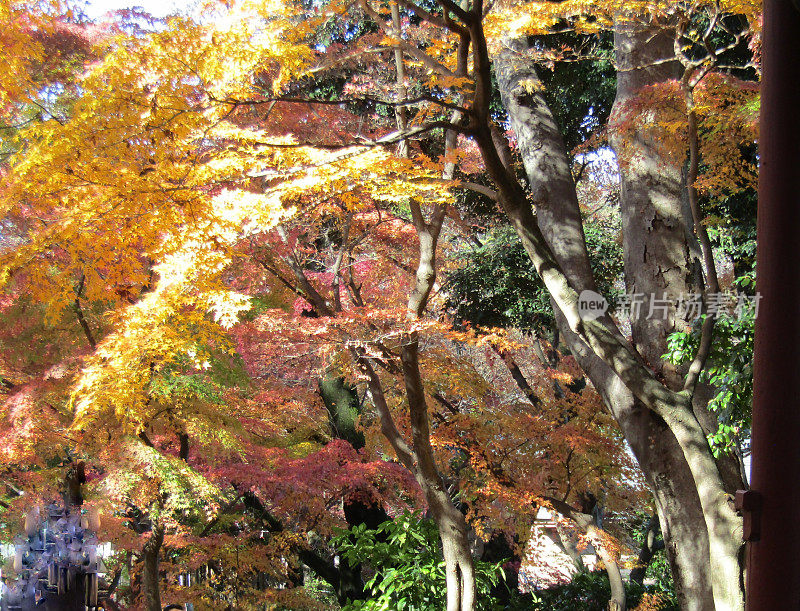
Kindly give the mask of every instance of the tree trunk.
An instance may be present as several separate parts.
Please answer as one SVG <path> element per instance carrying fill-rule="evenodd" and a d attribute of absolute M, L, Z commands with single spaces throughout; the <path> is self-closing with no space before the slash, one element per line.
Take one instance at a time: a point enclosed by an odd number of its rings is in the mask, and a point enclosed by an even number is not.
<path fill-rule="evenodd" d="M 605 566 L 611 589 L 611 597 L 607 607 L 609 611 L 627 611 L 626 596 L 624 584 L 616 557 L 609 551 L 609 547 L 606 543 L 608 536 L 597 525 L 594 518 L 591 514 L 585 513 L 574 508 L 564 501 L 550 497 L 545 497 L 555 510 L 572 521 L 588 536 L 598 555 Z"/>
<path fill-rule="evenodd" d="M 629 293 L 646 293 L 641 316 L 631 318 L 633 342 L 648 364 L 676 391 L 683 387 L 683 373 L 668 365 L 659 357 L 666 352 L 666 336 L 680 326 L 673 308 L 666 315 L 650 316 L 649 300 L 663 295 L 675 299 L 681 294 L 701 291 L 703 287 L 700 257 L 690 251 L 693 224 L 691 210 L 687 210 L 682 173 L 683 160 L 670 158 L 660 146 L 660 135 L 638 124 L 632 131 L 618 129 L 625 120 L 626 105 L 636 98 L 642 87 L 657 85 L 680 76 L 679 66 L 674 59 L 674 30 L 643 25 L 634 19 L 619 19 L 615 31 L 615 45 L 618 70 L 617 96 L 612 114 L 611 142 L 620 161 L 621 197 L 625 258 L 626 282 Z M 739 560 L 741 542 L 731 519 L 732 507 L 728 499 L 716 492 L 710 495 L 703 490 L 702 473 L 713 470 L 730 494 L 731 478 L 725 476 L 732 471 L 730 456 L 718 461 L 710 460 L 704 432 L 701 427 L 702 446 L 694 448 L 690 455 L 686 453 L 687 443 L 681 442 L 686 459 L 697 461 L 692 467 L 694 483 L 697 487 L 709 543 L 710 581 L 716 608 L 743 609 L 742 567 Z M 707 415 L 704 405 L 691 405 L 694 417 Z M 685 431 L 672 427 L 680 442 Z M 700 460 L 709 465 L 699 468 Z"/>
<path fill-rule="evenodd" d="M 427 403 L 419 363 L 419 340 L 417 331 L 402 335 L 400 354 L 411 426 L 413 453 L 405 459 L 425 494 L 432 516 L 437 525 L 442 543 L 446 572 L 447 598 L 447 611 L 474 611 L 476 588 L 474 565 L 467 533 L 468 529 L 464 515 L 454 506 L 437 467 L 431 442 Z M 446 205 L 435 204 L 430 215 L 430 221 L 426 220 L 420 202 L 413 199 L 409 202 L 413 222 L 419 241 L 419 255 L 414 286 L 407 300 L 407 319 L 418 320 L 423 314 L 436 279 L 436 252 L 438 240 L 447 211 Z M 461 37 L 457 53 L 456 75 L 466 76 L 468 71 L 469 44 L 468 39 Z M 457 131 L 445 130 L 445 158 L 449 157 L 457 147 Z M 455 161 L 449 160 L 444 163 L 442 178 L 448 181 L 455 176 Z M 452 123 L 459 123 L 463 115 L 459 109 L 451 114 Z M 384 408 L 382 415 L 386 431 L 388 409 Z M 467 0 L 461 0 L 462 10 L 467 10 Z M 397 434 L 396 430 L 388 436 L 390 440 Z"/>
<path fill-rule="evenodd" d="M 627 605 L 624 583 L 617 560 L 604 551 L 598 553 L 603 561 L 609 581 L 611 590 L 611 594 L 608 606 L 608 611 L 626 611 Z"/>
<path fill-rule="evenodd" d="M 462 515 L 459 521 L 463 523 L 457 525 L 456 521 L 448 519 L 437 519 L 442 540 L 446 572 L 447 594 L 447 611 L 472 611 L 475 607 L 475 600 L 476 588 L 473 561 L 470 554 L 468 542 L 466 536 L 466 524 Z"/>
<path fill-rule="evenodd" d="M 160 595 L 159 556 L 164 537 L 164 528 L 162 524 L 154 523 L 150 537 L 143 547 L 142 552 L 143 569 L 142 570 L 142 590 L 143 606 L 146 611 L 162 611 Z"/>
<path fill-rule="evenodd" d="M 329 376 L 319 381 L 319 393 L 327 409 L 333 437 L 348 441 L 357 451 L 365 447 L 365 437 L 356 425 L 360 412 L 359 397 L 354 387 L 350 385 L 341 377 Z M 339 602 L 343 606 L 350 601 L 367 599 L 368 595 L 364 588 L 361 563 L 350 565 L 346 558 L 340 558 L 336 581 L 333 585 Z M 368 529 L 374 530 L 382 523 L 388 520 L 389 516 L 381 505 L 373 503 L 367 503 L 351 498 L 344 498 L 343 505 L 345 519 L 349 527 L 365 524 Z"/>
<path fill-rule="evenodd" d="M 559 538 L 560 546 L 564 552 L 568 555 L 576 569 L 579 572 L 586 570 L 586 569 L 576 543 L 562 525 L 557 523 L 556 525 L 557 533 Z"/>
<path fill-rule="evenodd" d="M 359 399 L 355 389 L 339 376 L 330 376 L 319 380 L 319 393 L 327 409 L 333 437 L 347 441 L 357 450 L 362 449 L 365 445 L 365 439 L 363 434 L 356 425 L 360 412 Z"/>
<path fill-rule="evenodd" d="M 711 611 L 715 609 L 711 588 L 708 540 L 704 519 L 695 484 L 676 439 L 664 422 L 634 398 L 618 377 L 572 333 L 564 333 L 565 340 L 617 421 L 631 448 L 654 496 L 678 600 L 682 609 L 696 611 Z"/>
<path fill-rule="evenodd" d="M 436 466 L 430 439 L 429 424 L 423 386 L 419 370 L 417 337 L 413 334 L 402 339 L 401 356 L 413 437 L 413 446 L 408 444 L 398 429 L 390 412 L 380 381 L 369 360 L 362 355 L 357 356 L 360 370 L 367 376 L 369 391 L 381 420 L 382 432 L 392 446 L 400 462 L 414 475 L 424 494 L 432 517 L 436 524 L 442 541 L 447 580 L 447 611 L 473 611 L 475 604 L 475 575 L 470 546 L 467 535 L 468 529 L 464 515 L 454 506 Z"/>
<path fill-rule="evenodd" d="M 65 475 L 63 496 L 65 508 L 69 510 L 74 510 L 82 505 L 83 501 L 82 490 L 82 485 L 86 483 L 85 466 L 83 460 L 72 464 Z"/>
<path fill-rule="evenodd" d="M 660 529 L 657 515 L 653 515 L 647 523 L 636 567 L 633 568 L 630 574 L 630 582 L 643 585 L 646 572 L 656 552 L 664 548 L 663 540 L 657 540 Z"/>
<path fill-rule="evenodd" d="M 426 491 L 432 516 L 438 527 L 443 548 L 443 555 L 445 563 L 447 591 L 447 611 L 473 611 L 475 607 L 476 586 L 473 560 L 467 535 L 468 529 L 464 515 L 454 507 L 444 487 L 440 489 L 432 488 Z"/>
<path fill-rule="evenodd" d="M 337 597 L 341 605 L 345 605 L 348 601 L 368 599 L 369 594 L 364 588 L 361 564 L 352 565 L 344 558 L 339 558 L 339 581 L 337 589 Z M 383 507 L 374 503 L 367 504 L 359 500 L 344 499 L 344 516 L 349 527 L 364 525 L 371 530 L 375 530 L 382 523 L 390 519 Z"/>
<path fill-rule="evenodd" d="M 468 528 L 464 515 L 454 506 L 438 470 L 430 440 L 429 422 L 418 358 L 418 339 L 414 333 L 402 338 L 401 358 L 408 402 L 416 463 L 414 473 L 425 494 L 431 514 L 438 528 L 442 542 L 446 573 L 447 595 L 447 611 L 474 611 L 476 589 L 474 566 L 467 534 Z"/>
<path fill-rule="evenodd" d="M 369 359 L 361 352 L 354 350 L 360 368 L 367 377 L 370 393 L 381 420 L 383 433 L 394 449 L 400 462 L 413 473 L 424 494 L 432 516 L 437 525 L 442 543 L 446 572 L 447 598 L 447 611 L 473 611 L 475 607 L 476 584 L 474 566 L 467 534 L 468 529 L 464 515 L 454 506 L 438 470 L 430 438 L 430 425 L 424 387 L 419 364 L 419 338 L 416 330 L 401 336 L 400 357 L 412 435 L 412 445 L 408 444 L 395 424 L 384 395 L 381 383 Z M 420 255 L 414 287 L 410 294 L 407 309 L 409 321 L 420 318 L 425 308 L 436 278 L 436 245 L 446 212 L 445 206 L 435 205 L 429 222 L 425 222 L 419 202 L 411 200 L 412 215 L 419 240 Z M 455 134 L 447 133 L 447 151 L 451 150 L 455 143 Z M 452 177 L 453 164 L 446 164 L 445 175 Z"/>
<path fill-rule="evenodd" d="M 564 339 L 621 427 L 654 493 L 681 607 L 687 609 L 714 609 L 707 523 L 698 492 L 698 482 L 689 467 L 684 453 L 693 443 L 686 440 L 681 444 L 661 417 L 644 406 L 613 370 L 609 361 L 603 359 L 576 334 L 554 301 L 554 309 Z M 535 220 L 521 205 L 506 208 L 525 245 L 532 222 L 537 224 L 574 291 L 596 289 L 583 240 L 582 221 L 561 135 L 544 100 L 522 84 L 537 78 L 530 56 L 519 43 L 508 43 L 493 59 L 502 98 L 518 140 L 536 205 Z M 647 346 L 647 355 L 663 355 L 664 328 L 654 327 L 652 336 L 656 346 Z M 678 251 L 686 253 L 686 228 L 681 224 L 679 230 L 658 221 L 654 226 L 668 229 L 672 239 L 684 242 Z M 730 527 L 727 534 L 717 533 L 718 541 L 727 539 L 725 554 L 728 568 L 736 543 L 736 533 Z M 705 438 L 698 435 L 698 425 L 691 432 L 697 439 L 695 452 L 709 454 Z M 646 328 L 640 334 L 639 344 L 644 348 L 646 334 L 652 329 Z M 733 521 L 728 506 L 721 509 L 729 524 Z M 635 191 L 630 184 L 626 193 L 629 198 Z M 676 247 L 669 247 L 666 254 L 675 255 Z M 719 498 L 717 506 L 726 504 L 726 499 Z M 529 254 L 537 245 L 527 244 Z M 684 256 L 682 265 L 684 272 L 688 258 Z M 654 245 L 652 255 L 658 255 L 658 247 Z M 651 258 L 647 265 L 658 265 Z M 695 465 L 698 475 L 703 470 Z M 712 504 L 706 496 L 706 505 Z"/>

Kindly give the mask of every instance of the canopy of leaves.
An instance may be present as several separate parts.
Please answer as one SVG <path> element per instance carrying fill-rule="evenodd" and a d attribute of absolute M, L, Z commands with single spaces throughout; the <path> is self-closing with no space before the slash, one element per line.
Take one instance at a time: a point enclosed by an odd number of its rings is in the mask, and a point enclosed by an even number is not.
<path fill-rule="evenodd" d="M 538 497 L 604 490 L 611 509 L 640 505 L 639 479 L 624 443 L 572 358 L 543 362 L 515 338 L 553 325 L 549 299 L 516 238 L 501 224 L 471 233 L 480 223 L 445 224 L 437 255 L 448 270 L 421 317 L 409 317 L 424 219 L 453 205 L 462 178 L 488 190 L 475 144 L 462 136 L 445 156 L 443 128 L 470 95 L 474 73 L 458 71 L 458 37 L 420 11 L 400 10 L 399 33 L 388 27 L 391 7 L 337 0 L 323 5 L 276 0 L 208 3 L 203 16 L 91 29 L 57 4 L 0 2 L 0 89 L 2 176 L 0 195 L 0 381 L 3 385 L 1 462 L 8 475 L 11 514 L 25 505 L 53 501 L 80 460 L 88 466 L 87 495 L 103 507 L 118 554 L 139 554 L 148 532 L 161 525 L 166 531 L 163 571 L 171 576 L 213 564 L 215 577 L 191 588 L 168 581 L 166 598 L 214 607 L 252 605 L 314 606 L 296 585 L 301 558 L 313 553 L 326 567 L 336 550 L 353 564 L 372 563 L 371 601 L 351 608 L 441 608 L 444 576 L 434 527 L 408 508 L 423 509 L 419 486 L 395 460 L 397 453 L 381 433 L 388 416 L 407 439 L 412 429 L 400 355 L 409 336 L 421 337 L 420 368 L 437 470 L 456 486 L 472 527 L 480 536 L 507 535 L 524 545 Z M 508 34 L 537 37 L 544 85 L 569 147 L 591 146 L 609 111 L 612 89 L 608 28 L 622 3 L 609 1 L 588 15 L 585 1 L 557 3 L 499 2 L 484 21 L 492 45 Z M 722 208 L 753 185 L 752 153 L 754 90 L 736 79 L 717 77 L 697 90 L 706 169 L 699 187 Z M 714 404 L 722 416 L 721 446 L 745 430 L 750 322 L 721 321 L 719 348 L 706 375 L 721 390 Z M 587 208 L 586 237 L 600 290 L 610 298 L 623 273 L 617 225 Z M 645 92 L 630 110 L 629 129 L 641 129 L 655 100 L 663 109 L 655 126 L 668 132 L 667 152 L 685 157 L 685 117 L 673 87 Z M 361 525 L 328 541 L 348 520 L 347 507 L 358 502 L 386 506 L 400 517 L 373 531 Z M 332 378 L 348 390 L 347 412 L 336 415 L 320 392 Z M 747 229 L 718 233 L 732 254 L 749 251 Z M 673 338 L 671 359 L 689 359 L 697 340 L 689 333 Z M 498 583 L 498 566 L 479 565 L 481 593 Z M 406 81 L 398 83 L 392 59 L 397 46 L 406 54 Z M 725 3 L 725 10 L 755 15 L 755 2 Z M 633 8 L 673 15 L 675 9 L 641 2 Z M 379 415 L 377 387 L 386 404 Z"/>

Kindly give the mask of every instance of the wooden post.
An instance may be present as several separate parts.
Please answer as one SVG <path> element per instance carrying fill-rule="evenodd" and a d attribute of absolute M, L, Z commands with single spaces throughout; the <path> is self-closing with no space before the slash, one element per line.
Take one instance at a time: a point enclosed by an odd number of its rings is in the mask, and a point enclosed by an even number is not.
<path fill-rule="evenodd" d="M 85 606 L 89 609 L 93 611 L 97 608 L 98 602 L 98 573 L 87 573 L 85 576 Z"/>
<path fill-rule="evenodd" d="M 764 0 L 763 63 L 760 140 L 759 144 L 760 170 L 758 218 L 757 289 L 762 298 L 756 321 L 752 442 L 752 489 L 758 502 L 750 504 L 760 513 L 750 523 L 759 525 L 757 538 L 748 544 L 747 611 L 769 611 L 797 609 L 800 602 L 800 471 L 800 396 L 795 385 L 800 379 L 800 269 L 797 246 L 800 241 L 800 67 L 800 11 L 791 0 Z"/>

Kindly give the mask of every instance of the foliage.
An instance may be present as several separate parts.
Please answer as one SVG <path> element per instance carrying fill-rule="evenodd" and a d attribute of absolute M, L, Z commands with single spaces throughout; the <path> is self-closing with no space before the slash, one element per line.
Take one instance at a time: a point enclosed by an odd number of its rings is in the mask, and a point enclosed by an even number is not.
<path fill-rule="evenodd" d="M 753 391 L 753 361 L 755 318 L 755 306 L 747 306 L 738 313 L 720 315 L 715 324 L 714 341 L 701 380 L 711 384 L 716 393 L 708 403 L 708 408 L 717 414 L 719 423 L 717 431 L 709 435 L 709 441 L 715 454 L 730 451 L 742 445 L 750 436 L 751 414 Z M 668 337 L 666 360 L 678 364 L 689 363 L 698 349 L 700 337 L 700 326 L 704 317 L 700 317 L 689 332 L 674 332 Z"/>
<path fill-rule="evenodd" d="M 543 68 L 538 71 L 544 87 L 544 96 L 564 136 L 566 149 L 571 151 L 601 131 L 607 122 L 615 96 L 616 80 L 612 63 L 613 51 L 611 32 L 603 32 L 590 36 L 573 34 L 569 31 L 539 37 L 542 45 L 550 49 L 554 59 L 543 62 Z M 563 55 L 569 56 L 572 52 L 576 61 L 555 61 Z"/>
<path fill-rule="evenodd" d="M 372 530 L 363 525 L 339 533 L 332 541 L 335 548 L 352 565 L 366 563 L 375 574 L 365 584 L 373 596 L 365 601 L 354 601 L 345 607 L 345 611 L 365 611 L 394 610 L 419 611 L 445 607 L 445 567 L 441 557 L 440 546 L 437 528 L 433 521 L 422 517 L 418 512 L 410 513 L 406 512 Z M 500 565 L 478 562 L 476 568 L 478 599 L 477 609 L 486 610 L 493 609 L 488 593 L 502 576 Z"/>
<path fill-rule="evenodd" d="M 447 307 L 451 312 L 456 325 L 470 324 L 479 327 L 514 327 L 526 330 L 537 330 L 552 323 L 552 313 L 547 295 L 519 240 L 510 228 L 501 227 L 484 236 L 482 245 L 476 248 L 466 248 L 455 256 L 459 266 L 448 272 L 444 286 L 448 293 Z"/>
<path fill-rule="evenodd" d="M 536 332 L 553 327 L 554 323 L 549 296 L 516 235 L 510 227 L 501 225 L 493 228 L 484 235 L 480 247 L 465 246 L 454 254 L 455 267 L 446 271 L 444 287 L 447 293 L 446 307 L 457 325 L 510 328 Z M 601 293 L 611 299 L 621 278 L 623 267 L 621 246 L 617 238 L 618 228 L 614 221 L 597 220 L 585 223 L 585 232 L 591 263 Z"/>
<path fill-rule="evenodd" d="M 656 592 L 675 598 L 674 585 L 665 545 L 658 545 L 665 542 L 659 527 L 657 533 L 653 540 L 656 548 L 646 568 L 644 580 L 652 582 Z M 646 537 L 650 535 L 652 509 L 650 512 L 639 512 L 635 515 L 631 529 L 632 539 L 638 548 L 644 543 Z"/>
<path fill-rule="evenodd" d="M 741 292 L 752 296 L 755 291 L 756 227 L 757 193 L 754 189 L 746 189 L 720 197 L 710 198 L 705 204 L 711 213 L 706 221 L 710 238 L 719 256 L 729 259 L 733 270 L 732 281 Z"/>
<path fill-rule="evenodd" d="M 749 81 L 744 81 L 725 75 L 710 73 L 693 90 L 694 110 L 697 116 L 699 145 L 702 159 L 701 170 L 694 184 L 699 193 L 717 200 L 754 188 L 757 184 L 757 162 L 753 147 L 758 138 L 758 109 L 760 105 L 757 85 Z M 654 139 L 662 155 L 681 165 L 686 157 L 686 142 L 688 126 L 686 106 L 679 80 L 669 80 L 656 85 L 645 87 L 621 109 L 615 120 L 615 129 L 629 135 L 638 130 Z M 635 161 L 635 154 L 628 150 L 629 143 L 616 151 L 622 165 Z"/>
<path fill-rule="evenodd" d="M 509 534 L 521 546 L 529 535 L 530 507 L 539 495 L 556 490 L 565 496 L 609 488 L 609 503 L 636 505 L 638 479 L 620 436 L 591 388 L 571 358 L 545 364 L 508 338 L 514 332 L 553 326 L 549 298 L 516 238 L 499 223 L 484 232 L 480 248 L 462 247 L 448 221 L 437 254 L 451 265 L 443 293 L 433 291 L 426 313 L 409 317 L 424 218 L 456 201 L 447 166 L 485 186 L 480 153 L 465 135 L 444 155 L 442 124 L 473 92 L 474 73 L 455 76 L 457 40 L 439 20 L 402 8 L 398 36 L 366 2 L 297 3 L 279 0 L 207 3 L 205 15 L 90 28 L 57 3 L 14 0 L 0 3 L 1 65 L 0 311 L 7 323 L 0 332 L 2 467 L 25 494 L 9 500 L 11 508 L 56 498 L 70 469 L 84 460 L 90 476 L 84 491 L 103 506 L 118 555 L 137 555 L 155 527 L 166 528 L 162 567 L 166 597 L 212 607 L 268 604 L 300 609 L 307 596 L 296 584 L 301 555 L 322 552 L 308 544 L 308 533 L 324 539 L 348 521 L 347 503 L 366 500 L 396 512 L 423 505 L 419 484 L 390 457 L 400 453 L 380 434 L 391 424 L 407 437 L 411 427 L 401 354 L 419 336 L 421 392 L 437 469 L 457 481 L 473 527 L 480 535 Z M 485 19 L 492 46 L 509 32 L 539 37 L 544 83 L 570 147 L 583 142 L 605 122 L 612 95 L 609 28 L 620 3 L 609 2 L 587 16 L 585 2 L 499 4 Z M 425 609 L 443 606 L 444 574 L 435 527 L 417 513 L 406 513 L 374 530 L 358 524 L 334 540 L 350 564 L 371 564 L 376 572 L 367 584 L 376 598 L 349 608 Z M 726 165 L 726 154 L 752 135 L 753 91 L 730 79 L 712 80 L 698 95 L 708 170 L 707 193 L 737 193 L 752 182 L 752 158 Z M 600 290 L 609 298 L 623 271 L 616 224 L 587 218 L 586 237 Z M 317 390 L 331 375 L 352 390 L 351 412 L 333 424 Z M 498 565 L 482 563 L 478 568 L 482 605 L 492 606 L 486 592 L 501 579 Z M 731 396 L 741 391 L 731 361 L 708 373 Z M 193 587 L 176 586 L 175 575 L 213 566 L 213 576 Z M 400 85 L 391 59 L 397 46 L 406 50 L 406 82 Z M 730 326 L 729 353 L 747 350 L 742 328 Z M 723 420 L 741 418 L 740 408 L 720 399 Z M 409 130 L 404 154 L 394 154 L 398 127 Z M 531 392 L 509 378 L 511 355 Z M 669 134 L 682 136 L 683 118 L 667 117 Z M 674 350 L 680 360 L 694 347 L 688 334 Z M 404 126 L 393 104 L 408 95 Z M 338 425 L 355 431 L 350 440 L 336 439 Z M 492 116 L 503 121 L 493 90 Z M 571 63 L 582 52 L 598 62 Z M 127 600 L 137 595 L 135 568 Z"/>
<path fill-rule="evenodd" d="M 720 313 L 715 323 L 713 344 L 701 379 L 714 387 L 714 396 L 709 400 L 708 408 L 717 414 L 719 424 L 717 431 L 708 436 L 715 455 L 738 448 L 746 452 L 750 434 L 753 393 L 753 361 L 756 317 L 759 298 L 755 293 L 755 253 L 756 249 L 753 200 L 746 195 L 728 198 L 723 205 L 729 206 L 738 199 L 745 202 L 745 216 L 741 221 L 730 215 L 726 224 L 714 228 L 712 235 L 719 246 L 719 251 L 732 259 L 738 275 L 733 279 L 733 288 L 737 291 L 738 299 L 749 298 L 747 302 L 737 302 L 736 306 Z M 663 357 L 675 364 L 689 363 L 699 347 L 702 318 L 698 318 L 689 331 L 674 332 L 668 339 L 668 351 Z"/>
<path fill-rule="evenodd" d="M 535 592 L 533 609 L 537 611 L 602 611 L 608 608 L 608 602 L 610 595 L 610 587 L 607 575 L 603 572 L 579 572 L 570 583 L 554 588 Z M 672 595 L 658 586 L 653 589 L 643 588 L 635 584 L 626 584 L 626 593 L 628 605 L 630 609 L 677 611 L 679 608 Z"/>
<path fill-rule="evenodd" d="M 668 559 L 665 550 L 661 549 L 655 553 L 648 566 L 645 575 L 645 580 L 652 580 L 653 584 L 655 590 L 665 596 L 673 599 L 673 604 L 677 605 L 674 590 L 674 584 Z"/>

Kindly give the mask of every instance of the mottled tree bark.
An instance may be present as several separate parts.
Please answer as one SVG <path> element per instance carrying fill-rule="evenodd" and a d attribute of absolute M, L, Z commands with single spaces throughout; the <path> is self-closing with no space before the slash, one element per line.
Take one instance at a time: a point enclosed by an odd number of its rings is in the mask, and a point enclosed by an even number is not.
<path fill-rule="evenodd" d="M 673 392 L 678 390 L 679 372 L 665 370 L 661 361 L 667 334 L 674 329 L 675 320 L 636 322 L 634 341 L 639 351 L 627 349 L 610 321 L 599 319 L 596 329 L 617 336 L 618 347 L 607 351 L 608 343 L 586 334 L 588 324 L 567 315 L 574 310 L 574 292 L 595 288 L 583 239 L 582 221 L 561 135 L 544 100 L 529 83 L 539 81 L 524 45 L 509 43 L 493 57 L 498 84 L 518 142 L 534 196 L 535 216 L 522 204 L 506 203 L 504 207 L 551 293 L 562 336 L 601 395 L 629 441 L 655 497 L 682 606 L 691 609 L 714 609 L 709 533 L 713 531 L 718 553 L 716 564 L 730 575 L 738 548 L 737 521 L 726 501 L 721 475 L 713 461 L 702 430 L 683 396 L 659 390 L 640 374 L 645 365 L 663 375 Z M 623 189 L 625 225 L 632 236 L 626 249 L 626 276 L 637 292 L 651 291 L 661 296 L 666 288 L 682 290 L 690 285 L 693 275 L 679 169 L 667 168 L 665 182 L 658 182 L 653 148 L 648 149 L 650 159 L 638 175 L 629 175 Z M 484 154 L 498 183 L 501 203 L 519 198 L 509 178 L 503 176 L 497 165 L 502 155 Z M 716 590 L 727 608 L 738 608 L 736 599 L 717 578 Z M 653 395 L 641 392 L 643 382 L 667 403 L 654 411 Z M 630 48 L 636 51 L 649 40 L 634 43 Z M 669 426 L 661 415 L 671 418 Z M 567 277 L 559 278 L 555 268 Z"/>
<path fill-rule="evenodd" d="M 601 359 L 570 329 L 562 315 L 557 315 L 562 336 L 625 434 L 653 492 L 670 541 L 669 554 L 678 596 L 684 609 L 713 609 L 708 576 L 707 541 L 702 514 L 693 481 L 677 442 L 662 419 L 641 405 L 609 366 Z M 538 224 L 576 290 L 595 290 L 595 285 L 583 239 L 582 220 L 562 138 L 550 111 L 541 95 L 528 93 L 521 83 L 539 80 L 526 48 L 516 43 L 494 56 L 494 66 L 503 101 L 517 137 L 531 187 L 534 191 Z M 565 241 L 560 238 L 563 232 L 572 238 Z"/>
<path fill-rule="evenodd" d="M 620 199 L 623 227 L 626 282 L 629 293 L 645 293 L 642 315 L 631 319 L 633 343 L 650 367 L 662 376 L 668 386 L 675 390 L 683 389 L 685 370 L 677 370 L 659 357 L 666 352 L 666 337 L 687 322 L 679 320 L 674 309 L 650 318 L 650 298 L 664 295 L 674 301 L 681 294 L 702 292 L 705 285 L 700 251 L 691 249 L 698 236 L 692 234 L 695 224 L 682 173 L 683 159 L 675 159 L 665 154 L 658 133 L 638 124 L 632 129 L 618 129 L 626 120 L 626 106 L 632 102 L 644 87 L 657 85 L 680 77 L 680 67 L 674 56 L 674 29 L 644 25 L 634 18 L 620 18 L 616 26 L 615 45 L 618 70 L 617 96 L 612 114 L 611 142 L 620 161 L 621 193 Z M 722 495 L 713 502 L 700 501 L 709 544 L 708 576 L 717 608 L 743 609 L 739 533 L 730 531 L 719 519 L 719 512 L 728 509 L 729 499 Z M 730 457 L 724 457 L 715 464 L 727 494 L 743 485 Z M 696 392 L 692 407 L 701 427 L 709 415 L 700 394 Z M 712 257 L 708 253 L 706 259 L 711 259 L 705 274 L 710 291 L 718 290 Z M 697 480 L 700 473 L 694 472 L 695 485 L 701 485 Z M 705 446 L 696 450 L 704 453 L 709 449 Z M 702 228 L 700 238 L 706 237 Z"/>

